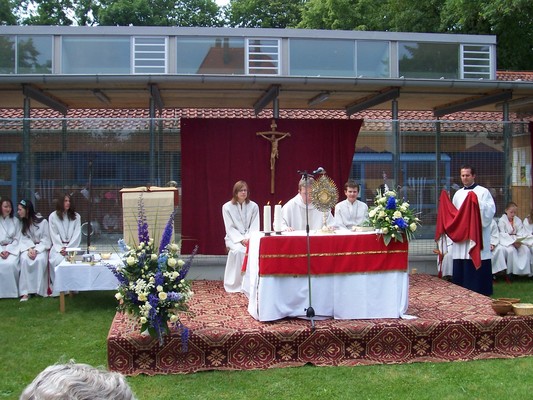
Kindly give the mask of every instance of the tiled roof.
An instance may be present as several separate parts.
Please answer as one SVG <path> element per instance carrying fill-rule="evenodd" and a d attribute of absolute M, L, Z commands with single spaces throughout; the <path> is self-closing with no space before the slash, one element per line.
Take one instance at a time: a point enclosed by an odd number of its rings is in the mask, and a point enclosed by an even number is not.
<path fill-rule="evenodd" d="M 508 81 L 533 81 L 533 71 L 497 71 L 497 80 Z"/>

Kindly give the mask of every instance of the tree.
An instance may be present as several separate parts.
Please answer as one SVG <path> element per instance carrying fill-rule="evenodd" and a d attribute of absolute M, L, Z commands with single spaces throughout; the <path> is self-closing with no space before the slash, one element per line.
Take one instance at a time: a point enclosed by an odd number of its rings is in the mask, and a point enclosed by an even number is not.
<path fill-rule="evenodd" d="M 16 25 L 17 21 L 17 19 L 13 11 L 15 7 L 13 3 L 9 0 L 0 0 L 0 25 Z"/>
<path fill-rule="evenodd" d="M 233 27 L 254 28 L 285 28 L 296 27 L 300 21 L 302 10 L 306 0 L 293 0 L 289 1 L 283 0 L 230 0 L 229 5 L 224 9 L 225 15 L 228 25 Z"/>
<path fill-rule="evenodd" d="M 216 3 L 212 0 L 180 0 L 176 1 L 168 0 L 103 0 L 96 19 L 100 25 L 123 25 L 146 26 L 222 26 L 222 21 L 220 17 L 220 10 Z"/>
<path fill-rule="evenodd" d="M 21 4 L 28 16 L 22 19 L 22 24 L 31 25 L 54 25 L 67 26 L 72 25 L 74 21 L 69 16 L 70 10 L 73 10 L 73 3 L 69 0 L 31 0 Z M 37 10 L 34 13 L 29 11 L 33 9 Z"/>

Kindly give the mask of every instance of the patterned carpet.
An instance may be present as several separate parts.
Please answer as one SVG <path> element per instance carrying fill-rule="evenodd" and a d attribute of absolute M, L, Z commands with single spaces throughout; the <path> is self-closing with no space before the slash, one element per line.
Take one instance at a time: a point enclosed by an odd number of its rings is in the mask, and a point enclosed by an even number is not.
<path fill-rule="evenodd" d="M 316 321 L 312 332 L 310 320 L 288 319 L 267 323 L 256 321 L 247 313 L 247 298 L 241 294 L 226 294 L 221 281 L 193 281 L 194 298 L 190 304 L 193 315 L 182 320 L 190 330 L 187 352 L 182 352 L 180 335 L 174 334 L 166 338 L 162 346 L 155 340 L 137 333 L 137 329 L 122 313 L 115 316 L 108 337 L 108 364 L 110 369 L 127 375 L 148 374 L 189 373 L 206 370 L 241 370 L 299 366 L 309 363 L 319 366 L 347 366 L 384 363 L 434 362 L 494 358 L 509 358 L 533 354 L 533 317 L 499 316 L 491 309 L 490 299 L 429 275 L 410 275 L 409 313 L 418 319 L 330 320 Z"/>

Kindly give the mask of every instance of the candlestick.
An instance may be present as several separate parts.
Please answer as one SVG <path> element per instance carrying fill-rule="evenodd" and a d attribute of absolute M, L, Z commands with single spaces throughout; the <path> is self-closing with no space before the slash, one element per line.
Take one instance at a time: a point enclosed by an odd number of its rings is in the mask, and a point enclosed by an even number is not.
<path fill-rule="evenodd" d="M 271 206 L 268 204 L 264 206 L 263 215 L 263 229 L 265 233 L 270 233 L 272 228 L 271 221 Z"/>
<path fill-rule="evenodd" d="M 274 210 L 274 230 L 277 232 L 281 232 L 282 228 L 282 208 L 280 204 L 276 204 Z"/>

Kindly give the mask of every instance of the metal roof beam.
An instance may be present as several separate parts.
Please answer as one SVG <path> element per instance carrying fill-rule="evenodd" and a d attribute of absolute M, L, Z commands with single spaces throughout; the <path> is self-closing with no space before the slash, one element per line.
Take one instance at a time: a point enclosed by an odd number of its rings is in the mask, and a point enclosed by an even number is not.
<path fill-rule="evenodd" d="M 65 115 L 67 114 L 68 110 L 68 106 L 60 101 L 48 95 L 41 90 L 30 85 L 23 85 L 23 92 L 24 96 L 28 97 L 43 104 Z"/>
<path fill-rule="evenodd" d="M 346 107 L 346 113 L 349 117 L 353 114 L 358 112 L 391 100 L 396 99 L 400 96 L 400 89 L 396 87 L 385 89 L 374 95 L 370 95 L 347 106 Z"/>
<path fill-rule="evenodd" d="M 505 90 L 483 96 L 467 98 L 451 103 L 442 106 L 438 106 L 433 109 L 433 115 L 436 117 L 441 117 L 445 115 L 457 112 L 469 110 L 469 109 L 481 107 L 489 104 L 496 103 L 508 100 L 512 98 L 512 90 Z"/>
<path fill-rule="evenodd" d="M 255 114 L 256 116 L 271 102 L 279 96 L 280 85 L 271 85 L 267 91 L 266 91 L 262 97 L 257 100 L 253 107 L 254 107 Z"/>

